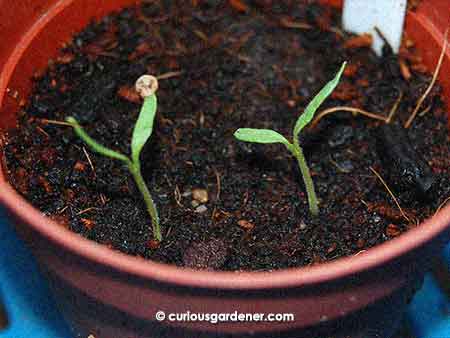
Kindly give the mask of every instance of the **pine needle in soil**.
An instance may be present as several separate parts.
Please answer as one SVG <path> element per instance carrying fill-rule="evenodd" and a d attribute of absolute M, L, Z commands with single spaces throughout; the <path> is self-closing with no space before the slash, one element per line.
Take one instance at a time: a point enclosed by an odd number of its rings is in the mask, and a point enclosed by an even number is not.
<path fill-rule="evenodd" d="M 387 118 L 381 115 L 369 112 L 362 109 L 352 107 L 344 106 L 336 106 L 338 107 L 334 107 L 326 109 L 320 112 L 315 119 L 311 124 L 311 128 L 314 128 L 320 121 L 320 120 L 326 116 L 335 112 L 341 111 L 348 112 L 356 114 L 360 114 L 369 118 L 382 121 L 387 123 Z"/>
<path fill-rule="evenodd" d="M 410 219 L 403 210 L 394 194 L 385 181 L 377 171 L 372 167 L 370 167 L 370 169 L 376 176 L 381 182 L 388 192 L 390 196 L 391 196 L 402 215 L 408 223 L 412 223 Z"/>
<path fill-rule="evenodd" d="M 425 92 L 420 98 L 418 101 L 416 106 L 413 112 L 408 119 L 404 126 L 407 130 L 409 128 L 417 115 L 423 104 L 423 103 L 430 93 L 434 86 L 438 77 L 444 58 L 446 51 L 448 43 L 448 35 L 449 29 L 447 29 L 444 36 L 444 41 L 442 50 L 435 70 L 433 74 L 432 80 L 430 84 Z"/>

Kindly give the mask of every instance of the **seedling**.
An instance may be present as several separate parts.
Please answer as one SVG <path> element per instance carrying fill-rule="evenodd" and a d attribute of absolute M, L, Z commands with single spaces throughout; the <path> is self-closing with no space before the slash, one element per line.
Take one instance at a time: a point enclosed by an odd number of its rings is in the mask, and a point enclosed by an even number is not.
<path fill-rule="evenodd" d="M 293 132 L 293 143 L 289 142 L 284 136 L 273 130 L 267 129 L 262 129 L 240 128 L 233 135 L 240 141 L 265 144 L 276 143 L 284 144 L 287 148 L 297 160 L 306 187 L 310 212 L 316 217 L 319 212 L 318 201 L 310 172 L 298 139 L 300 133 L 303 128 L 310 123 L 313 118 L 316 111 L 325 100 L 333 91 L 336 87 L 345 68 L 347 62 L 344 62 L 334 79 L 327 84 L 322 89 L 313 99 L 308 105 L 302 115 L 301 114 L 296 122 Z"/>
<path fill-rule="evenodd" d="M 110 149 L 100 144 L 94 140 L 84 131 L 75 118 L 69 116 L 66 120 L 74 129 L 75 133 L 94 151 L 104 156 L 109 157 L 124 162 L 131 173 L 135 181 L 138 188 L 142 195 L 152 222 L 154 238 L 159 242 L 162 240 L 158 214 L 156 207 L 149 190 L 143 178 L 141 171 L 141 166 L 139 158 L 142 150 L 145 144 L 152 134 L 154 121 L 157 109 L 157 98 L 155 93 L 158 88 L 158 83 L 156 77 L 145 75 L 137 80 L 136 85 L 136 89 L 140 94 L 144 100 L 139 116 L 133 131 L 131 145 L 131 158 L 119 152 Z"/>

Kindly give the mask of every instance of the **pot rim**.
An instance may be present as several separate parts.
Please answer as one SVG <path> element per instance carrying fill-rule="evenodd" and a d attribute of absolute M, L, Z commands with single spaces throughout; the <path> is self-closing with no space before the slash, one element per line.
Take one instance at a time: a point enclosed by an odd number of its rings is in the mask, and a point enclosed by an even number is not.
<path fill-rule="evenodd" d="M 178 267 L 128 255 L 108 248 L 93 241 L 86 239 L 59 225 L 30 204 L 8 183 L 3 172 L 3 168 L 0 168 L 0 203 L 18 219 L 48 239 L 64 248 L 68 251 L 86 259 L 111 268 L 118 271 L 143 278 L 180 286 L 213 289 L 248 290 L 257 290 L 279 288 L 288 288 L 321 283 L 339 279 L 378 267 L 422 246 L 436 237 L 450 227 L 450 205 L 444 208 L 437 214 L 421 223 L 418 227 L 410 230 L 398 237 L 353 256 L 340 258 L 333 261 L 312 266 L 277 270 L 272 272 L 232 272 L 196 270 Z M 3 79 L 7 83 L 18 61 L 36 34 L 37 28 L 42 29 L 61 8 L 49 14 L 27 33 L 27 38 L 22 39 L 9 58 L 1 72 Z M 4 94 L 3 90 L 0 94 L 0 105 Z"/>
<path fill-rule="evenodd" d="M 84 238 L 77 234 L 63 227 L 43 214 L 22 197 L 5 179 L 2 169 L 0 173 L 0 203 L 18 219 L 31 227 L 49 240 L 58 244 L 68 251 L 84 258 L 109 267 L 119 271 L 143 278 L 180 286 L 202 288 L 245 290 L 255 290 L 296 287 L 326 282 L 339 279 L 383 265 L 423 245 L 436 237 L 450 226 L 450 205 L 444 208 L 440 212 L 413 229 L 395 238 L 353 256 L 341 258 L 314 266 L 284 269 L 268 272 L 233 272 L 194 270 L 156 262 L 114 251 L 105 246 Z"/>

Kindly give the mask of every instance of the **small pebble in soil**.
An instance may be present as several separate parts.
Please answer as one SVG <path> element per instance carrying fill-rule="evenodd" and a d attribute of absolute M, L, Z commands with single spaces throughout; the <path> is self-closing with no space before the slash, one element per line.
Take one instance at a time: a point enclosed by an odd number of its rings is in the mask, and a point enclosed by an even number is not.
<path fill-rule="evenodd" d="M 192 192 L 190 191 L 186 191 L 182 193 L 181 196 L 184 197 L 188 197 L 192 196 Z"/>
<path fill-rule="evenodd" d="M 184 253 L 183 258 L 183 266 L 196 269 L 217 270 L 224 264 L 228 254 L 228 247 L 224 241 L 220 239 L 213 238 L 213 239 L 197 242 L 194 243 L 189 246 Z"/>
<path fill-rule="evenodd" d="M 307 225 L 304 221 L 301 221 L 299 226 L 300 230 L 304 230 L 307 229 L 308 226 Z"/>
<path fill-rule="evenodd" d="M 255 226 L 254 224 L 246 220 L 242 220 L 244 219 L 238 221 L 238 224 L 242 229 L 247 230 L 252 230 Z"/>
<path fill-rule="evenodd" d="M 208 210 L 206 206 L 205 205 L 202 205 L 198 206 L 195 210 L 196 213 L 204 213 Z"/>
<path fill-rule="evenodd" d="M 208 202 L 209 198 L 207 190 L 203 189 L 193 189 L 192 192 L 192 197 L 193 199 L 201 204 L 204 204 Z"/>

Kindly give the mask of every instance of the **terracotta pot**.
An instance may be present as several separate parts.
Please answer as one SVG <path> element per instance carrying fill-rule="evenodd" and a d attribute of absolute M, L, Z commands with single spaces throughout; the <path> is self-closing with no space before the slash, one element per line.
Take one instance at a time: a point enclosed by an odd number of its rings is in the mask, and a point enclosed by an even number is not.
<path fill-rule="evenodd" d="M 45 217 L 20 196 L 6 181 L 4 175 L 0 173 L 0 200 L 14 219 L 18 231 L 26 240 L 43 269 L 47 273 L 62 310 L 78 334 L 85 338 L 91 332 L 98 338 L 125 337 L 198 337 L 197 330 L 224 333 L 254 334 L 259 332 L 297 330 L 297 336 L 324 336 L 326 332 L 334 332 L 335 336 L 353 335 L 353 337 L 389 337 L 410 298 L 428 267 L 430 258 L 437 253 L 450 238 L 450 207 L 445 208 L 437 215 L 420 226 L 397 238 L 355 256 L 312 267 L 284 270 L 271 273 L 243 273 L 194 271 L 142 260 L 112 251 L 67 230 Z M 31 0 L 0 1 L 0 35 L 3 39 L 0 54 L 0 86 L 1 128 L 13 127 L 20 101 L 30 93 L 30 79 L 33 73 L 44 68 L 71 34 L 81 29 L 92 19 L 135 2 L 131 0 Z M 444 29 L 449 25 L 450 0 L 424 0 L 416 12 L 407 14 L 407 32 L 422 52 L 425 62 L 433 69 L 441 49 Z M 279 323 L 267 322 L 220 323 L 215 325 L 202 322 L 157 323 L 154 319 L 158 309 L 168 313 L 191 311 L 191 312 L 294 313 L 295 321 Z M 448 53 L 439 78 L 450 103 L 450 53 Z"/>

